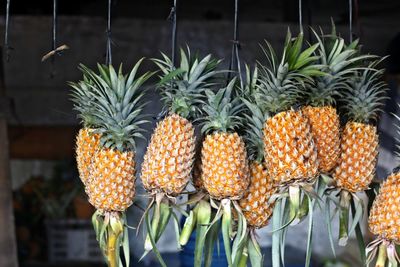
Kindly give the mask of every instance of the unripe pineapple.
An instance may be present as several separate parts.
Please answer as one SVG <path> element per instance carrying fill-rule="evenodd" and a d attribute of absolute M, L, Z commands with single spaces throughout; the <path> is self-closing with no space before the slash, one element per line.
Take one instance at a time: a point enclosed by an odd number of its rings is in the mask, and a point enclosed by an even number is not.
<path fill-rule="evenodd" d="M 303 108 L 303 113 L 309 120 L 311 126 L 311 130 L 317 150 L 319 163 L 319 170 L 323 173 L 328 173 L 337 165 L 340 153 L 340 122 L 335 106 L 335 97 L 341 96 L 341 91 L 345 90 L 348 86 L 345 81 L 350 76 L 357 70 L 357 63 L 369 57 L 368 55 L 357 56 L 358 50 L 358 40 L 354 41 L 350 45 L 346 46 L 343 38 L 336 36 L 334 23 L 331 35 L 324 35 L 321 31 L 321 36 L 314 32 L 314 34 L 319 44 L 318 55 L 320 56 L 319 63 L 323 65 L 323 70 L 327 75 L 314 77 L 315 83 L 310 86 L 306 92 L 306 100 L 307 106 Z"/>
<path fill-rule="evenodd" d="M 344 103 L 343 108 L 346 113 L 348 120 L 343 131 L 341 143 L 341 154 L 339 160 L 339 164 L 332 175 L 339 188 L 352 192 L 357 192 L 367 189 L 375 174 L 377 152 L 378 148 L 378 138 L 376 126 L 371 124 L 377 117 L 385 95 L 386 85 L 380 80 L 382 76 L 383 70 L 373 69 L 381 60 L 372 62 L 366 69 L 358 72 L 349 84 L 350 88 L 344 93 Z"/>
<path fill-rule="evenodd" d="M 118 252 L 121 245 L 128 246 L 128 237 L 124 228 L 126 223 L 124 213 L 127 208 L 132 204 L 135 193 L 135 137 L 142 137 L 142 125 L 147 122 L 141 114 L 144 105 L 141 100 L 144 94 L 141 89 L 142 85 L 152 74 L 146 73 L 138 78 L 136 74 L 142 60 L 140 60 L 128 76 L 123 75 L 121 67 L 117 73 L 112 66 L 98 65 L 99 75 L 81 64 L 81 69 L 84 74 L 84 81 L 73 86 L 74 90 L 73 97 L 81 117 L 88 118 L 93 130 L 85 129 L 81 131 L 78 137 L 77 153 L 88 194 L 90 203 L 95 206 L 97 210 L 92 220 L 102 250 L 109 266 L 119 266 L 120 261 Z M 90 104 L 80 104 L 87 98 L 91 100 Z M 84 138 L 89 140 L 89 144 L 83 144 Z M 81 100 L 75 101 L 79 96 L 84 96 Z M 91 152 L 91 159 L 87 157 Z"/>
<path fill-rule="evenodd" d="M 198 107 L 204 97 L 204 90 L 210 86 L 212 81 L 220 72 L 215 69 L 220 62 L 209 55 L 200 60 L 197 56 L 192 56 L 188 47 L 187 52 L 181 49 L 180 56 L 180 64 L 176 70 L 172 61 L 162 53 L 163 59 L 153 59 L 154 62 L 162 72 L 158 86 L 164 103 L 164 112 L 168 115 L 157 124 L 147 148 L 142 165 L 141 177 L 144 187 L 152 196 L 151 204 L 143 216 L 148 217 L 149 211 L 153 210 L 152 227 L 147 229 L 148 234 L 145 243 L 146 253 L 155 248 L 154 246 L 161 236 L 173 212 L 171 206 L 176 204 L 170 199 L 182 193 L 191 178 L 194 161 L 196 143 L 193 122 L 200 112 Z"/>
<path fill-rule="evenodd" d="M 303 116 L 301 110 L 292 109 L 299 104 L 300 97 L 304 89 L 304 85 L 308 84 L 312 81 L 311 76 L 320 75 L 319 67 L 312 64 L 319 58 L 312 55 L 317 48 L 318 44 L 311 46 L 302 52 L 301 50 L 303 43 L 303 35 L 301 34 L 296 38 L 292 39 L 289 31 L 286 38 L 282 61 L 278 60 L 277 56 L 270 44 L 266 41 L 266 47 L 262 49 L 267 58 L 269 65 L 268 67 L 260 64 L 260 91 L 257 96 L 260 100 L 262 110 L 271 116 L 265 121 L 264 130 L 264 140 L 265 160 L 271 176 L 277 183 L 284 184 L 313 180 L 317 174 L 318 165 L 316 148 L 312 137 L 310 125 L 307 118 Z"/>

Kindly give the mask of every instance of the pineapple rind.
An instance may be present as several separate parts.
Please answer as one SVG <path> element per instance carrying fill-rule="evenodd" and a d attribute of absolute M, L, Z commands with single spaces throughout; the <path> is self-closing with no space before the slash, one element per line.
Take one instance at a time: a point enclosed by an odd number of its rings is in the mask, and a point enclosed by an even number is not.
<path fill-rule="evenodd" d="M 328 173 L 337 165 L 340 154 L 340 124 L 339 117 L 334 107 L 330 106 L 315 107 L 307 106 L 302 109 L 304 115 L 308 118 L 311 128 L 311 132 L 313 136 L 317 152 L 319 164 L 319 170 L 324 173 Z"/>
<path fill-rule="evenodd" d="M 318 165 L 317 152 L 311 132 L 310 125 L 306 117 L 304 117 L 301 111 L 290 110 L 285 112 L 281 112 L 267 120 L 264 129 L 264 139 L 265 161 L 270 174 L 273 180 L 280 185 L 295 181 L 300 182 L 304 182 L 312 180 L 318 175 Z"/>
<path fill-rule="evenodd" d="M 91 183 L 88 185 L 89 201 L 96 209 L 106 211 L 125 211 L 133 202 L 135 194 L 135 163 L 134 158 L 135 154 L 131 151 L 122 152 L 116 149 L 102 148 L 95 153 L 93 161 L 93 166 L 91 174 Z"/>
<path fill-rule="evenodd" d="M 246 192 L 243 197 L 239 200 L 239 204 L 246 219 L 249 226 L 256 228 L 261 228 L 267 225 L 272 214 L 274 206 L 274 202 L 270 202 L 270 199 L 277 190 L 272 180 L 269 176 L 268 171 L 263 163 L 259 163 L 254 161 L 249 165 L 250 169 L 250 184 Z"/>
<path fill-rule="evenodd" d="M 245 145 L 241 137 L 236 133 L 215 132 L 211 134 L 207 135 L 203 143 L 202 152 L 202 180 L 204 184 L 204 187 L 213 198 L 221 200 L 222 199 L 227 199 L 236 200 L 242 197 L 249 184 L 249 170 Z"/>
<path fill-rule="evenodd" d="M 161 191 L 173 196 L 180 194 L 186 186 L 191 177 L 191 171 L 193 166 L 195 149 L 195 143 L 194 128 L 191 122 L 184 118 L 176 114 L 172 114 L 159 122 L 152 136 L 146 152 L 142 166 L 142 170 L 141 179 L 146 190 L 153 192 Z"/>
<path fill-rule="evenodd" d="M 80 129 L 76 138 L 76 156 L 77 166 L 80 178 L 85 186 L 90 182 L 90 175 L 92 167 L 92 161 L 95 153 L 97 149 L 99 149 L 100 138 L 99 134 L 94 133 L 94 130 L 89 128 Z"/>

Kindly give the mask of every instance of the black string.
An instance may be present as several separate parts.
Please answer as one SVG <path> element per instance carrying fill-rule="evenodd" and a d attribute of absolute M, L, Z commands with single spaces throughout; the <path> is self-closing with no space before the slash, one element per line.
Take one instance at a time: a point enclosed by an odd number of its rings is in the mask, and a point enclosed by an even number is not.
<path fill-rule="evenodd" d="M 299 11 L 299 22 L 300 32 L 302 35 L 303 31 L 303 25 L 302 10 L 302 0 L 299 0 L 299 7 L 298 5 Z"/>
<path fill-rule="evenodd" d="M 56 51 L 57 47 L 57 23 L 58 19 L 57 14 L 57 0 L 53 0 L 53 12 L 52 31 L 52 51 Z M 55 54 L 51 59 L 51 72 L 50 76 L 53 78 L 55 75 Z"/>
<path fill-rule="evenodd" d="M 349 0 L 349 29 L 349 41 L 351 44 L 353 37 L 353 3 L 352 1 L 354 0 Z"/>
<path fill-rule="evenodd" d="M 107 23 L 107 27 L 106 34 L 107 38 L 106 57 L 106 65 L 108 65 L 112 64 L 112 51 L 111 28 L 111 12 L 112 0 L 108 0 L 108 8 Z"/>
<path fill-rule="evenodd" d="M 232 47 L 231 58 L 229 66 L 228 81 L 228 83 L 231 77 L 231 71 L 237 70 L 237 71 L 241 85 L 243 88 L 243 83 L 241 73 L 241 65 L 240 60 L 239 51 L 241 47 L 239 40 L 239 0 L 235 0 L 234 21 L 234 27 L 233 38 L 232 43 L 233 41 Z M 234 68 L 235 64 L 236 66 L 235 70 Z"/>
<path fill-rule="evenodd" d="M 169 16 L 169 17 L 172 22 L 172 33 L 171 52 L 171 60 L 174 68 L 176 65 L 176 53 L 177 33 L 177 0 L 174 0 L 173 7 L 171 8 L 171 12 Z"/>
<path fill-rule="evenodd" d="M 5 36 L 4 43 L 6 54 L 6 61 L 9 62 L 10 56 L 10 50 L 12 49 L 9 45 L 9 24 L 10 6 L 10 1 L 12 0 L 7 0 L 6 9 L 5 26 Z"/>

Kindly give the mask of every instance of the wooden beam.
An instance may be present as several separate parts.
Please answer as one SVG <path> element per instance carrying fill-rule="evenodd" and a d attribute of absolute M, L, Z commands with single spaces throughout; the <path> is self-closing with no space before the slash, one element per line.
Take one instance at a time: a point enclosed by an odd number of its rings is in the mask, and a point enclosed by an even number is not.
<path fill-rule="evenodd" d="M 53 160 L 70 158 L 74 157 L 75 138 L 78 128 L 74 126 L 9 126 L 10 154 L 11 159 L 36 159 Z"/>

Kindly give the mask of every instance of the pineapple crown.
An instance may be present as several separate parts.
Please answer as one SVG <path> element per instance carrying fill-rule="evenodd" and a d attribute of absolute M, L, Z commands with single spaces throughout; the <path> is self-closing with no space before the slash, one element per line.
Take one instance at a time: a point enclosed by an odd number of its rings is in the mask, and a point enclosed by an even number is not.
<path fill-rule="evenodd" d="M 264 158 L 264 152 L 263 131 L 264 123 L 269 116 L 267 112 L 263 112 L 258 103 L 258 94 L 260 93 L 257 86 L 258 78 L 258 69 L 256 65 L 252 73 L 251 72 L 250 67 L 246 65 L 246 82 L 241 90 L 242 100 L 246 107 L 246 111 L 244 115 L 244 125 L 246 125 L 244 132 L 244 138 L 246 142 L 247 150 L 249 158 L 258 162 L 262 162 Z"/>
<path fill-rule="evenodd" d="M 72 87 L 71 100 L 74 104 L 74 108 L 72 108 L 78 112 L 78 117 L 85 128 L 96 128 L 96 117 L 92 115 L 94 114 L 94 107 L 93 103 L 96 101 L 94 96 L 91 92 L 92 90 L 93 82 L 85 75 L 83 75 L 83 80 L 76 83 L 74 82 L 69 82 L 68 85 Z"/>
<path fill-rule="evenodd" d="M 117 149 L 122 151 L 135 149 L 135 137 L 144 138 L 142 132 L 145 130 L 140 127 L 147 122 L 144 118 L 142 111 L 145 105 L 143 101 L 144 92 L 141 88 L 144 82 L 150 78 L 153 74 L 148 72 L 137 78 L 137 70 L 144 59 L 140 59 L 136 64 L 128 76 L 122 74 L 122 64 L 117 73 L 111 65 L 107 66 L 98 64 L 98 68 L 99 74 L 81 64 L 80 68 L 84 75 L 84 81 L 79 83 L 82 87 L 77 86 L 81 91 L 85 91 L 84 95 L 92 99 L 90 111 L 86 110 L 91 118 L 96 132 L 101 134 L 101 138 L 100 142 L 103 147 Z"/>
<path fill-rule="evenodd" d="M 225 88 L 221 88 L 215 94 L 212 90 L 208 89 L 205 92 L 207 99 L 203 105 L 203 109 L 205 114 L 204 118 L 201 119 L 203 125 L 201 131 L 204 135 L 214 131 L 225 132 L 234 131 L 242 125 L 242 118 L 237 115 L 243 110 L 243 105 L 240 100 L 239 96 L 235 95 L 235 88 L 236 78 L 233 78 L 228 84 Z"/>
<path fill-rule="evenodd" d="M 217 60 L 208 55 L 200 60 L 198 54 L 192 55 L 188 46 L 185 53 L 184 49 L 180 49 L 180 62 L 178 68 L 174 68 L 173 63 L 169 57 L 162 53 L 163 59 L 153 59 L 153 62 L 158 66 L 162 73 L 158 85 L 165 107 L 171 113 L 175 113 L 187 119 L 195 119 L 200 112 L 198 106 L 203 103 L 204 91 L 212 85 L 212 80 L 222 71 L 217 71 L 216 69 L 221 60 Z"/>
<path fill-rule="evenodd" d="M 346 46 L 344 39 L 338 36 L 337 36 L 334 22 L 332 20 L 332 29 L 331 34 L 325 36 L 321 29 L 320 34 L 318 34 L 312 29 L 319 45 L 317 52 L 319 56 L 319 63 L 325 67 L 321 70 L 327 74 L 323 76 L 316 76 L 313 85 L 309 86 L 306 92 L 307 104 L 314 106 L 321 106 L 334 105 L 336 97 L 342 96 L 342 91 L 348 90 L 348 85 L 346 81 L 350 76 L 354 75 L 354 72 L 360 70 L 364 61 L 374 57 L 371 55 L 359 55 L 360 47 L 358 39 Z"/>
<path fill-rule="evenodd" d="M 383 101 L 386 97 L 387 85 L 382 81 L 383 69 L 376 69 L 377 66 L 384 58 L 372 61 L 367 67 L 357 72 L 352 78 L 348 80 L 349 85 L 347 90 L 343 92 L 343 109 L 349 120 L 351 121 L 363 123 L 370 123 L 376 120 L 383 104 Z"/>
<path fill-rule="evenodd" d="M 266 41 L 266 47 L 261 46 L 262 50 L 266 57 L 268 65 L 266 66 L 258 62 L 260 69 L 260 81 L 259 88 L 263 91 L 262 98 L 262 109 L 272 113 L 276 113 L 287 110 L 298 103 L 301 97 L 305 87 L 312 82 L 312 76 L 325 75 L 320 70 L 323 66 L 316 64 L 319 58 L 314 53 L 320 44 L 315 44 L 302 51 L 304 37 L 301 32 L 296 38 L 292 38 L 288 29 L 283 53 L 280 64 L 275 52 L 270 44 Z"/>

